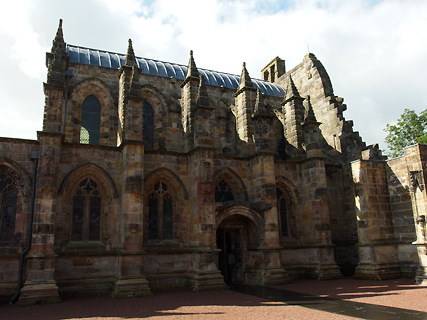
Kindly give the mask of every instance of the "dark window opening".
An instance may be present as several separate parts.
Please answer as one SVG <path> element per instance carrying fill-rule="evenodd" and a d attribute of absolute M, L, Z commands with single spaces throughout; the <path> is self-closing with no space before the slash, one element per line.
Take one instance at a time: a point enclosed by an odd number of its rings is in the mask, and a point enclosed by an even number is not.
<path fill-rule="evenodd" d="M 168 186 L 162 182 L 158 182 L 154 187 L 152 191 L 149 196 L 148 203 L 148 239 L 168 240 L 173 239 L 173 199 L 168 190 Z"/>
<path fill-rule="evenodd" d="M 146 141 L 145 149 L 148 149 L 152 150 L 154 147 L 154 111 L 151 105 L 147 102 L 145 102 L 143 106 L 143 137 L 144 141 Z"/>
<path fill-rule="evenodd" d="M 5 242 L 14 241 L 15 225 L 16 213 L 17 209 L 18 191 L 14 184 L 14 180 L 6 173 L 0 173 L 0 241 Z M 1 172 L 2 171 L 7 169 L 3 164 L 0 168 Z"/>
<path fill-rule="evenodd" d="M 82 105 L 81 123 L 80 140 L 80 144 L 99 144 L 100 140 L 100 122 L 101 106 L 99 100 L 93 95 L 89 95 L 84 101 Z"/>
<path fill-rule="evenodd" d="M 280 189 L 276 189 L 277 203 L 277 209 L 279 214 L 279 218 L 280 232 L 281 236 L 285 236 L 285 237 L 289 236 L 288 221 L 288 213 L 287 202 L 285 196 Z"/>
<path fill-rule="evenodd" d="M 1 222 L 0 237 L 1 241 L 14 241 L 14 234 L 15 222 L 17 203 L 17 191 L 15 187 L 9 187 L 4 190 L 0 189 L 1 217 L 0 224 Z"/>
<path fill-rule="evenodd" d="M 73 198 L 73 208 L 71 226 L 71 241 L 99 241 L 101 238 L 101 198 L 99 194 L 98 185 L 92 179 L 88 178 L 79 183 L 79 188 Z"/>

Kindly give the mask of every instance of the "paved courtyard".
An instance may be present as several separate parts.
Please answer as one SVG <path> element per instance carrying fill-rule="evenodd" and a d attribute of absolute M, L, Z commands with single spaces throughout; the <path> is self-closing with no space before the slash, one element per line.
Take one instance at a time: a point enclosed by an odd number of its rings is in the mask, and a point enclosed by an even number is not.
<path fill-rule="evenodd" d="M 0 319 L 7 320 L 30 319 L 34 320 L 67 319 L 184 319 L 372 319 L 427 319 L 427 287 L 414 285 L 412 280 L 407 279 L 391 280 L 380 282 L 348 279 L 326 281 L 298 280 L 286 285 L 271 287 L 244 287 L 227 290 L 200 292 L 177 291 L 159 293 L 149 297 L 124 299 L 113 299 L 106 297 L 98 297 L 69 299 L 57 304 L 25 307 L 0 305 Z"/>

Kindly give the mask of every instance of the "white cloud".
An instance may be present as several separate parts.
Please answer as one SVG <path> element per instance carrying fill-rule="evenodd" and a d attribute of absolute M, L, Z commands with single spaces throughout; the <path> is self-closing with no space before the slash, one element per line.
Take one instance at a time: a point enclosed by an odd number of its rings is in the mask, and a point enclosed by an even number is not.
<path fill-rule="evenodd" d="M 117 1 L 111 0 L 46 0 L 30 1 L 18 0 L 7 4 L 8 8 L 0 13 L 0 41 L 7 49 L 0 49 L 1 83 L 7 85 L 0 87 L 0 107 L 4 113 L 5 102 L 21 112 L 7 112 L 8 119 L 0 118 L 0 136 L 35 137 L 26 135 L 19 124 L 28 123 L 27 127 L 34 131 L 39 130 L 44 100 L 40 84 L 45 78 L 44 55 L 51 45 L 59 18 L 64 18 L 64 36 L 67 43 L 125 53 L 128 38 L 132 38 L 136 55 L 184 64 L 188 63 L 189 49 L 193 50 L 198 67 L 239 74 L 244 60 L 252 77 L 259 78 L 261 69 L 277 55 L 286 60 L 287 70 L 302 61 L 309 48 L 323 63 L 331 78 L 336 94 L 345 98 L 348 108 L 344 115 L 348 120 L 353 119 L 364 140 L 369 143 L 379 142 L 384 149 L 384 126 L 398 118 L 405 108 L 412 108 L 419 112 L 427 107 L 423 74 L 427 71 L 424 62 L 427 52 L 427 2 L 423 0 L 357 0 L 351 1 L 329 0 L 247 1 L 209 0 L 152 0 L 148 1 L 126 0 Z M 21 84 L 25 84 L 25 97 L 16 93 L 22 91 Z M 34 85 L 30 78 L 37 79 L 40 85 Z"/>

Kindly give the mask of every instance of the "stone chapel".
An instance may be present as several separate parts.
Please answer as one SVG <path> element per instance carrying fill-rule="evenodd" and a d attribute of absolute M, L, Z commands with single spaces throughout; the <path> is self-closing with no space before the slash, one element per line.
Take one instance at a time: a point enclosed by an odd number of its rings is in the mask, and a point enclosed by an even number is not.
<path fill-rule="evenodd" d="M 0 138 L 0 300 L 26 304 L 55 302 L 72 295 L 109 295 L 113 297 L 135 297 L 171 289 L 202 290 L 223 288 L 234 283 L 266 285 L 279 284 L 303 277 L 324 280 L 345 276 L 378 280 L 409 276 L 419 283 L 425 280 L 427 271 L 425 222 L 427 146 L 417 145 L 406 148 L 404 157 L 387 160 L 376 145 L 367 146 L 343 114 L 346 109 L 343 99 L 335 95 L 330 79 L 322 63 L 310 52 L 294 69 L 286 70 L 285 61 L 276 56 L 261 72 L 261 79 L 251 78 L 243 62 L 241 76 L 198 68 L 192 51 L 187 65 L 136 57 L 130 39 L 126 55 L 65 44 L 61 20 L 51 50 L 46 56 L 47 79 L 44 85 L 45 100 L 43 126 L 36 140 Z"/>

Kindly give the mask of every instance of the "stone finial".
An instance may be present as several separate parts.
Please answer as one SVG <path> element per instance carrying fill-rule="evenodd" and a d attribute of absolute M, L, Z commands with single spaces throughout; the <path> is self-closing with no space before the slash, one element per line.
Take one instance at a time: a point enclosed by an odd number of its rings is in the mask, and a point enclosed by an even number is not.
<path fill-rule="evenodd" d="M 246 68 L 246 64 L 247 63 L 243 62 L 242 72 L 241 75 L 238 88 L 238 91 L 246 87 L 253 88 L 253 84 L 250 77 L 248 72 Z"/>
<path fill-rule="evenodd" d="M 300 95 L 292 78 L 290 74 L 289 76 L 288 83 L 286 90 L 286 92 L 283 103 L 281 104 L 284 104 L 291 100 L 297 100 L 295 99 L 304 100 Z"/>
<path fill-rule="evenodd" d="M 195 63 L 193 55 L 193 51 L 191 49 L 190 51 L 190 58 L 189 60 L 187 73 L 186 78 L 191 77 L 199 78 L 199 73 Z"/>
<path fill-rule="evenodd" d="M 201 106 L 206 107 L 210 106 L 209 99 L 205 83 L 205 80 L 203 75 L 201 75 L 200 78 L 198 91 L 197 98 L 197 106 Z"/>
<path fill-rule="evenodd" d="M 59 21 L 59 24 L 56 35 L 52 43 L 52 47 L 51 52 L 54 53 L 65 53 L 66 49 L 66 45 L 63 37 L 63 33 L 62 24 L 63 20 L 61 18 Z"/>
<path fill-rule="evenodd" d="M 134 52 L 131 39 L 129 39 L 128 42 L 128 47 L 126 56 L 124 64 L 126 66 L 135 67 L 133 66 L 137 67 L 137 63 Z"/>

